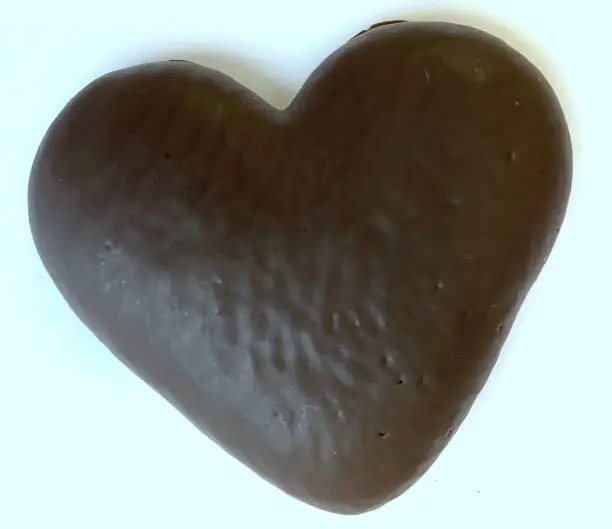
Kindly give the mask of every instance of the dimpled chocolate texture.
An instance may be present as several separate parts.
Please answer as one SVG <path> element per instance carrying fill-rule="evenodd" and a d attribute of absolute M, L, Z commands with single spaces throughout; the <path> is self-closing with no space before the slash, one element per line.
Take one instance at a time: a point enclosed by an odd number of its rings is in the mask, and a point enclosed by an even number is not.
<path fill-rule="evenodd" d="M 426 471 L 453 435 L 486 381 L 520 306 L 550 252 L 564 215 L 572 177 L 569 133 L 558 100 L 539 71 L 506 44 L 476 29 L 444 23 L 396 23 L 377 26 L 350 40 L 317 69 L 287 108 L 279 111 L 221 73 L 184 61 L 157 62 L 120 70 L 97 79 L 72 99 L 47 132 L 33 166 L 29 190 L 30 225 L 43 263 L 72 310 L 113 353 L 229 453 L 288 494 L 323 509 L 348 515 L 371 510 L 400 495 Z"/>

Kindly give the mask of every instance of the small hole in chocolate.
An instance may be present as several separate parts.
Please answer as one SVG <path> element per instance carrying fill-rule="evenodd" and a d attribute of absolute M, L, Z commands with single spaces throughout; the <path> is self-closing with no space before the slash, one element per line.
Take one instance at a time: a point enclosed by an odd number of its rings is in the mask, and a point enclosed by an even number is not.
<path fill-rule="evenodd" d="M 397 380 L 397 385 L 401 385 L 405 384 L 405 379 L 403 376 L 401 377 Z"/>
<path fill-rule="evenodd" d="M 170 155 L 167 151 L 165 154 L 164 152 L 164 157 L 165 159 L 169 159 L 170 157 Z"/>
<path fill-rule="evenodd" d="M 385 368 L 389 367 L 390 363 L 389 359 L 386 357 L 381 357 L 379 361 L 381 367 Z"/>
<path fill-rule="evenodd" d="M 385 432 L 378 432 L 377 434 L 377 438 L 382 439 L 386 438 L 389 435 Z"/>

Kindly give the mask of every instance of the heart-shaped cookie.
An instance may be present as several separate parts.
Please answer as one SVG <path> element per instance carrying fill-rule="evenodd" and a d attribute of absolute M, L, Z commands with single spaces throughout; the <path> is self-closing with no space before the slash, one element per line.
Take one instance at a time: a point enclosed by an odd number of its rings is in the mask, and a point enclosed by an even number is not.
<path fill-rule="evenodd" d="M 51 126 L 37 154 L 30 179 L 29 202 L 32 232 L 43 263 L 71 308 L 110 350 L 186 415 L 199 429 L 270 482 L 303 501 L 340 514 L 370 511 L 402 493 L 430 466 L 467 413 L 490 372 L 516 314 L 551 249 L 565 212 L 571 181 L 571 146 L 561 106 L 541 73 L 508 45 L 475 29 L 451 24 L 407 22 L 378 26 L 352 39 L 317 68 L 287 110 L 277 110 L 223 74 L 189 62 L 173 61 L 141 65 L 104 75 L 77 94 Z"/>

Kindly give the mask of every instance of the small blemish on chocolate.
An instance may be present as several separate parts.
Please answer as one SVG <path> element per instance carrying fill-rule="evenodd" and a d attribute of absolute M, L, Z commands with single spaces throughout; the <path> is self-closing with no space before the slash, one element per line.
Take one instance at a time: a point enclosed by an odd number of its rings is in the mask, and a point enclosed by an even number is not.
<path fill-rule="evenodd" d="M 425 374 L 423 374 L 419 376 L 417 380 L 417 385 L 422 387 L 423 386 L 427 385 L 429 383 L 430 379 L 429 375 Z"/>
<path fill-rule="evenodd" d="M 460 205 L 462 201 L 461 197 L 455 196 L 447 196 L 446 199 L 447 204 L 453 207 L 456 207 Z"/>
<path fill-rule="evenodd" d="M 389 368 L 393 363 L 393 358 L 387 355 L 386 356 L 382 356 L 379 361 L 382 368 Z"/>

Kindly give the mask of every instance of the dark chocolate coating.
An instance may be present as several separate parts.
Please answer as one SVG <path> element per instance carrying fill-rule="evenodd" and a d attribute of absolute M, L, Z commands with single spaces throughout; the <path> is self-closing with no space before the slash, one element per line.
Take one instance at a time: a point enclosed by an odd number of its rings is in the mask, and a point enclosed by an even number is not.
<path fill-rule="evenodd" d="M 349 41 L 315 71 L 289 107 L 278 111 L 223 74 L 188 62 L 161 62 L 128 68 L 99 78 L 73 98 L 50 128 L 33 164 L 29 192 L 31 228 L 42 261 L 68 304 L 109 349 L 227 451 L 287 493 L 323 509 L 341 513 L 364 513 L 398 496 L 422 475 L 447 443 L 484 385 L 520 306 L 550 252 L 564 216 L 571 180 L 571 146 L 565 119 L 555 95 L 540 72 L 508 45 L 475 29 L 443 23 L 398 23 L 374 28 Z"/>

